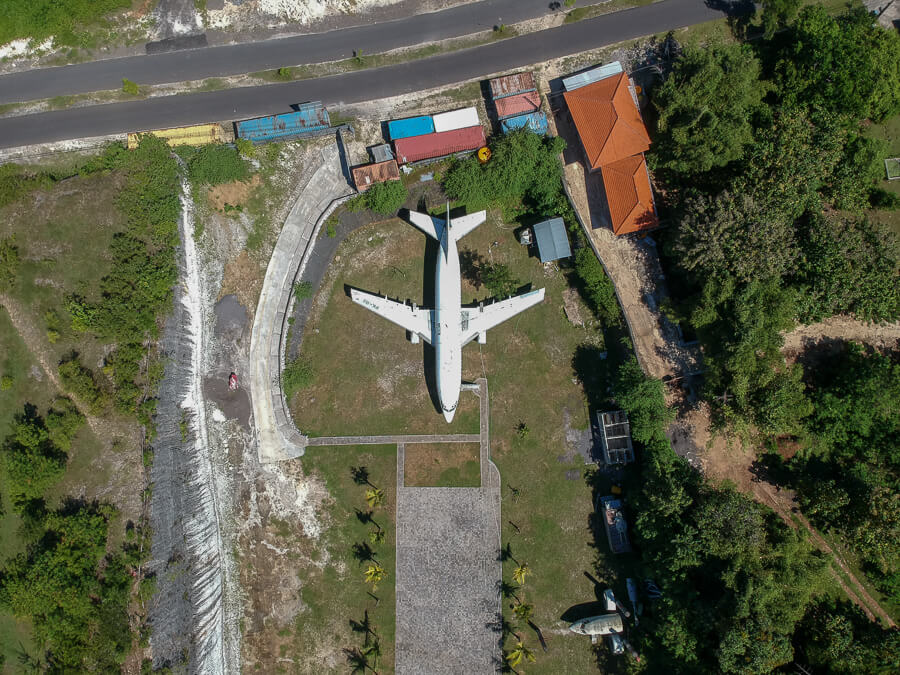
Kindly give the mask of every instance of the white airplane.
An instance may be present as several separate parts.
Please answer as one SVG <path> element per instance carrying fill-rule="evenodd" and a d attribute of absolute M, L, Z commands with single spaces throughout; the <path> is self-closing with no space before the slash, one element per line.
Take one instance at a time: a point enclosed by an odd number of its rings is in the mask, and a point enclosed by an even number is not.
<path fill-rule="evenodd" d="M 484 306 L 461 307 L 461 277 L 456 242 L 485 221 L 485 210 L 450 220 L 449 202 L 445 220 L 416 212 L 409 211 L 409 222 L 441 244 L 435 267 L 436 304 L 434 309 L 424 309 L 351 288 L 352 300 L 408 331 L 410 341 L 417 345 L 422 338 L 434 347 L 436 363 L 436 381 L 442 412 L 448 423 L 453 419 L 458 403 L 461 386 L 461 354 L 463 346 L 477 338 L 480 344 L 486 343 L 486 331 L 543 300 L 544 288 Z"/>

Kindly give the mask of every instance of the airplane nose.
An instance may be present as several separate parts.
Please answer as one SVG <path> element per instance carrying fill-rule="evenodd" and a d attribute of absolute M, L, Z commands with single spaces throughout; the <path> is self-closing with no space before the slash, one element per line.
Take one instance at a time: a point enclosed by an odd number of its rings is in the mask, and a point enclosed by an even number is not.
<path fill-rule="evenodd" d="M 455 414 L 455 410 L 454 410 L 449 411 L 445 410 L 444 409 L 443 414 L 447 423 L 451 423 Z"/>

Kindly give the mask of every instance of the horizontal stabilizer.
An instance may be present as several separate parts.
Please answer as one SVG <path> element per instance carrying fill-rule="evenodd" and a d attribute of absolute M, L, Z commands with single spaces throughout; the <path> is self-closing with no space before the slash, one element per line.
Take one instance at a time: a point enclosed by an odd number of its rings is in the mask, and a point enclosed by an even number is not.
<path fill-rule="evenodd" d="M 445 225 L 445 221 L 419 212 L 409 211 L 409 222 L 427 235 L 438 241 L 440 241 Z"/>
<path fill-rule="evenodd" d="M 394 301 L 381 296 L 368 293 L 351 288 L 351 299 L 356 303 L 366 308 L 391 322 L 420 337 L 430 344 L 432 340 L 432 314 L 433 310 L 417 308 L 407 304 Z"/>
<path fill-rule="evenodd" d="M 450 232 L 454 240 L 458 241 L 485 221 L 487 212 L 483 210 L 478 212 L 458 217 L 452 219 Z"/>

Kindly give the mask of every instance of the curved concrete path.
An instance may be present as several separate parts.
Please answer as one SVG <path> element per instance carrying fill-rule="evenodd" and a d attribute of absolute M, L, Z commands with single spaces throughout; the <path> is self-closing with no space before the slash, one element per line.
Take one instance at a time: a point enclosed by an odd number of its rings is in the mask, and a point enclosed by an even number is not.
<path fill-rule="evenodd" d="M 252 329 L 250 353 L 250 389 L 259 460 L 263 463 L 295 458 L 302 455 L 308 439 L 297 431 L 292 422 L 282 392 L 280 379 L 283 366 L 283 346 L 294 283 L 310 244 L 332 202 L 353 192 L 343 174 L 338 146 L 334 143 L 321 150 L 322 161 L 299 196 L 285 222 L 268 265 Z"/>

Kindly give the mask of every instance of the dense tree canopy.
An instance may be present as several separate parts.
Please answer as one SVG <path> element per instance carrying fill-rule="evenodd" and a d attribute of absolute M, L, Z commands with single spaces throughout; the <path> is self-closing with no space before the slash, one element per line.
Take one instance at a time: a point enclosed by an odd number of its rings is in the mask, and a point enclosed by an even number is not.
<path fill-rule="evenodd" d="M 900 112 L 900 37 L 897 32 L 884 30 L 862 6 L 833 17 L 822 5 L 810 5 L 801 11 L 784 45 L 777 64 L 778 88 L 781 96 L 788 105 L 815 105 L 856 119 L 865 118 L 881 120 Z"/>
<path fill-rule="evenodd" d="M 673 72 L 655 94 L 655 104 L 659 113 L 658 133 L 652 153 L 656 166 L 687 174 L 702 173 L 741 158 L 745 146 L 753 140 L 752 117 L 759 106 L 765 90 L 759 78 L 760 64 L 749 47 L 738 45 L 721 45 L 715 47 L 687 49 L 676 63 Z"/>

